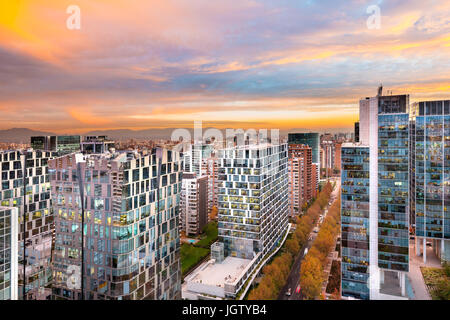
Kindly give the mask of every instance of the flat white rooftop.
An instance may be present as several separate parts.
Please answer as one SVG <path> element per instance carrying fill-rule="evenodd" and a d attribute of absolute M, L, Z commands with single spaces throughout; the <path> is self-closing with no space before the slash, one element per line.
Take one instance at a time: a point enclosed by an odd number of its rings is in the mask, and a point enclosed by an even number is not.
<path fill-rule="evenodd" d="M 358 147 L 368 148 L 370 146 L 360 143 L 362 142 L 344 142 L 346 143 L 342 143 L 341 147 L 343 148 L 347 148 Z"/>
<path fill-rule="evenodd" d="M 199 267 L 189 279 L 190 282 L 194 282 L 209 285 L 219 286 L 223 288 L 225 283 L 232 283 L 236 281 L 244 270 L 251 262 L 253 260 L 233 257 L 228 256 L 220 263 L 211 263 L 211 260 L 205 263 Z"/>

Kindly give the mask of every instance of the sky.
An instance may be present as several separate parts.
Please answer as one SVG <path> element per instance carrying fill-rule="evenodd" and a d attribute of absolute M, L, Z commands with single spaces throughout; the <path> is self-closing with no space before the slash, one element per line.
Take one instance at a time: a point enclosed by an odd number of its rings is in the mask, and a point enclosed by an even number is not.
<path fill-rule="evenodd" d="M 394 94 L 410 93 L 412 102 L 450 98 L 450 1 L 422 0 L 346 0 L 278 0 L 274 1 L 242 0 L 0 0 L 0 129 L 19 127 L 62 133 L 79 133 L 99 129 L 190 128 L 195 120 L 201 120 L 205 126 L 221 128 L 306 128 L 312 130 L 332 130 L 350 131 L 358 117 L 358 99 L 375 95 L 380 83 Z M 80 29 L 69 29 L 66 22 L 74 17 L 67 9 L 74 4 L 80 9 Z M 369 28 L 367 22 L 373 14 L 367 7 L 377 5 L 380 11 L 379 28 Z"/>

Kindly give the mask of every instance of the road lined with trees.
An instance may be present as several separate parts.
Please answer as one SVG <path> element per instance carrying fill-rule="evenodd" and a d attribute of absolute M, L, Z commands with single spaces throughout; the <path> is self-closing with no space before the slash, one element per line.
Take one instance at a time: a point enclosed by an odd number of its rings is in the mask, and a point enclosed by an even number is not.
<path fill-rule="evenodd" d="M 333 202 L 333 203 L 329 209 L 324 221 L 322 224 L 317 236 L 302 263 L 300 269 L 300 283 L 302 290 L 302 297 L 307 300 L 321 298 L 321 290 L 324 280 L 324 269 L 327 263 L 328 255 L 335 247 L 335 240 L 340 230 L 340 198 Z"/>
<path fill-rule="evenodd" d="M 290 283 L 297 283 L 299 275 L 298 268 L 303 257 L 304 249 L 311 244 L 309 237 L 314 227 L 317 223 L 320 215 L 329 202 L 333 187 L 329 181 L 319 194 L 317 198 L 307 210 L 305 214 L 300 217 L 296 217 L 295 230 L 291 238 L 287 240 L 280 252 L 272 261 L 272 262 L 264 267 L 262 271 L 263 275 L 262 279 L 258 286 L 251 290 L 248 296 L 248 300 L 268 300 L 283 299 L 285 296 L 285 290 Z"/>

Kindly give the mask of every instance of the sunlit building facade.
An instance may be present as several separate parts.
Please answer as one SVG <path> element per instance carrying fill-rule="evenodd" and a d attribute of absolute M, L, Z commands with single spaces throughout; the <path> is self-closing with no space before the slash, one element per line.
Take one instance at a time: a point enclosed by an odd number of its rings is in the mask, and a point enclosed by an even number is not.
<path fill-rule="evenodd" d="M 2 206 L 18 208 L 18 222 L 20 227 L 18 251 L 19 261 L 19 270 L 18 293 L 19 299 L 24 299 L 24 290 L 23 285 L 25 281 L 25 294 L 27 299 L 45 299 L 49 297 L 51 292 L 48 288 L 52 281 L 51 264 L 51 250 L 53 238 L 53 216 L 51 208 L 50 191 L 50 184 L 48 174 L 48 161 L 57 153 L 42 151 L 6 151 L 0 153 L 1 173 L 1 180 L 0 205 Z M 24 260 L 24 243 L 26 248 Z"/>
<path fill-rule="evenodd" d="M 198 177 L 195 173 L 183 173 L 181 193 L 180 210 L 180 227 L 181 231 L 184 231 L 187 236 L 195 236 L 201 233 L 203 228 L 208 222 L 208 176 L 202 176 Z"/>
<path fill-rule="evenodd" d="M 313 171 L 312 160 L 312 150 L 308 145 L 288 144 L 288 166 L 289 186 L 290 216 L 301 214 L 303 205 L 309 202 L 313 197 L 314 193 L 313 189 L 315 185 L 313 181 L 315 177 L 315 171 Z"/>
<path fill-rule="evenodd" d="M 406 276 L 409 271 L 409 101 L 409 95 L 383 96 L 381 87 L 377 96 L 372 98 L 367 98 L 360 101 L 360 132 L 358 148 L 362 148 L 352 156 L 347 148 L 342 148 L 342 156 L 341 175 L 343 183 L 343 190 L 357 192 L 354 198 L 359 200 L 361 195 L 368 196 L 369 211 L 368 221 L 356 218 L 350 222 L 356 224 L 362 223 L 360 227 L 348 226 L 343 223 L 342 231 L 344 234 L 344 227 L 352 231 L 347 237 L 358 235 L 368 243 L 368 268 L 362 267 L 356 269 L 365 272 L 350 273 L 345 263 L 346 259 L 353 261 L 351 257 L 344 257 L 344 247 L 347 253 L 358 253 L 365 256 L 367 248 L 360 248 L 360 242 L 347 241 L 344 245 L 345 237 L 343 233 L 343 245 L 342 294 L 361 299 L 384 299 L 390 297 L 404 299 L 406 295 Z M 368 178 L 369 186 L 357 188 L 345 186 L 344 183 L 354 183 L 359 181 L 346 182 L 351 168 L 362 168 L 369 173 Z M 344 281 L 355 279 L 364 279 L 367 285 L 367 290 L 363 285 L 352 288 L 361 288 L 358 293 L 343 287 L 352 283 Z M 342 196 L 342 221 L 348 221 L 347 212 L 344 205 L 349 206 L 349 198 L 343 191 Z M 366 163 L 361 163 L 361 158 L 358 153 L 369 151 L 369 157 L 368 168 Z M 360 205 L 356 200 L 354 206 Z M 366 184 L 367 180 L 360 182 Z"/>
<path fill-rule="evenodd" d="M 19 231 L 18 220 L 18 208 L 12 207 L 0 207 L 0 300 L 18 300 L 18 235 Z"/>
<path fill-rule="evenodd" d="M 276 145 L 260 144 L 226 149 L 218 151 L 219 165 L 219 241 L 224 243 L 225 256 L 230 256 L 247 259 L 252 259 L 261 251 L 264 255 L 276 244 L 288 226 L 289 205 L 288 196 L 288 149 L 286 144 Z"/>
<path fill-rule="evenodd" d="M 424 261 L 426 262 L 426 241 L 431 241 L 435 252 L 441 260 L 450 261 L 450 100 L 420 102 L 413 104 L 412 109 L 415 115 L 415 127 L 413 140 L 415 159 L 415 176 L 413 180 L 415 191 L 415 205 L 414 209 L 415 217 L 416 251 L 417 255 L 422 251 Z"/>
<path fill-rule="evenodd" d="M 319 133 L 288 133 L 288 144 L 300 144 L 307 145 L 311 148 L 312 152 L 312 162 L 316 170 L 316 184 L 318 185 L 320 178 L 321 159 L 320 154 L 320 137 Z"/>
<path fill-rule="evenodd" d="M 54 282 L 53 287 L 53 298 L 74 300 L 87 299 L 139 300 L 144 299 L 156 300 L 179 299 L 181 295 L 180 243 L 179 238 L 179 194 L 181 186 L 181 173 L 182 163 L 178 152 L 155 147 L 150 154 L 131 152 L 92 155 L 72 154 L 54 159 L 49 162 L 49 170 L 55 219 L 55 230 L 56 236 L 53 263 Z M 84 239 L 80 236 L 84 229 Z"/>
<path fill-rule="evenodd" d="M 370 222 L 369 211 L 369 186 L 370 188 L 369 171 L 370 152 L 368 146 L 360 146 L 356 144 L 344 144 L 341 151 L 342 155 L 341 188 L 342 197 L 341 202 L 341 230 L 342 262 L 341 266 L 342 274 L 342 296 L 351 296 L 360 299 L 369 299 L 370 295 L 369 288 L 369 226 Z"/>

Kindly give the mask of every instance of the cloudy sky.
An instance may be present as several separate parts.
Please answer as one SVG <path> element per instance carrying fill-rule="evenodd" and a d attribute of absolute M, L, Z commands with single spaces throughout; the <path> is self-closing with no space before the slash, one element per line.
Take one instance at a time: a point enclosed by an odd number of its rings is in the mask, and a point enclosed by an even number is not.
<path fill-rule="evenodd" d="M 25 127 L 62 133 L 83 132 L 94 129 L 192 127 L 194 120 L 202 120 L 207 126 L 243 128 L 298 128 L 347 130 L 357 120 L 358 99 L 374 95 L 380 82 L 395 94 L 410 93 L 412 102 L 427 99 L 450 98 L 450 2 L 445 0 L 346 0 L 271 0 L 33 0 L 1 0 L 0 8 L 0 128 Z M 69 30 L 65 24 L 70 15 L 66 11 L 70 5 L 77 5 L 81 12 L 81 30 Z M 369 29 L 367 7 L 378 4 L 381 14 L 380 29 Z"/>

